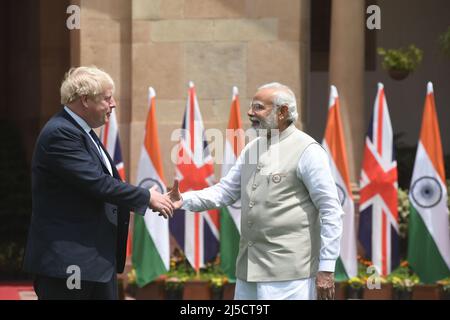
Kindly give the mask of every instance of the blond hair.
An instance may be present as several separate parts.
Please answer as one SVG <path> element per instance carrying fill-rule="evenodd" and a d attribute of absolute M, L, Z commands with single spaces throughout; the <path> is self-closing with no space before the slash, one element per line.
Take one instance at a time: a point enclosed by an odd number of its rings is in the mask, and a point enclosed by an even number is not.
<path fill-rule="evenodd" d="M 102 70 L 94 66 L 81 66 L 83 67 L 72 68 L 66 73 L 60 89 L 61 97 L 61 103 L 65 105 L 73 102 L 82 96 L 88 96 L 95 99 L 107 89 L 112 89 L 114 92 L 114 82 L 109 74 Z"/>

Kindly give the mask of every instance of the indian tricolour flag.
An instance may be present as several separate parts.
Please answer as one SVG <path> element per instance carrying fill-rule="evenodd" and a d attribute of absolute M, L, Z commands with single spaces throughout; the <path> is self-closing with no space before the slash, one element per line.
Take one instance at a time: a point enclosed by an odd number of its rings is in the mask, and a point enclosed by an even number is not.
<path fill-rule="evenodd" d="M 220 254 L 221 268 L 231 281 L 235 281 L 235 269 L 236 261 L 239 249 L 240 231 L 241 203 L 239 199 L 232 205 L 221 209 L 220 214 L 220 223 L 221 227 L 220 234 Z M 222 177 L 226 176 L 229 171 L 235 162 L 245 144 L 244 133 L 242 129 L 238 91 L 238 87 L 233 87 L 233 92 L 232 101 L 228 125 L 226 133 L 226 138 L 224 150 L 224 161 L 222 167 Z"/>
<path fill-rule="evenodd" d="M 170 260 L 169 243 L 169 228 L 168 221 L 151 210 L 147 209 L 145 216 L 135 215 L 134 223 L 133 251 L 132 260 L 136 273 L 138 286 L 141 287 L 152 281 L 160 275 L 166 273 L 169 269 Z M 155 92 L 153 88 L 149 88 L 149 108 L 145 130 L 145 135 L 138 167 L 137 182 L 139 186 L 144 188 L 149 189 L 154 185 L 158 186 L 158 191 L 162 193 L 166 193 L 166 185 L 164 181 L 164 177 L 160 151 L 156 118 L 155 113 Z"/>
<path fill-rule="evenodd" d="M 355 226 L 354 204 L 351 190 L 344 135 L 340 114 L 340 104 L 337 90 L 335 86 L 331 86 L 327 124 L 324 139 L 322 144 L 324 148 L 328 153 L 330 161 L 330 165 L 334 179 L 336 183 L 338 193 L 344 213 L 343 222 L 343 231 L 341 239 L 341 246 L 339 258 L 337 262 L 335 275 L 337 281 L 343 281 L 348 279 L 357 275 L 356 241 Z"/>
<path fill-rule="evenodd" d="M 410 202 L 409 230 L 408 239 L 408 261 L 411 267 L 419 276 L 423 283 L 433 283 L 437 280 L 450 276 L 450 251 L 449 214 L 447 204 L 447 193 L 445 183 L 445 174 L 442 148 L 438 121 L 436 113 L 432 82 L 428 82 L 427 93 L 425 103 L 420 138 L 418 145 L 410 190 L 409 196 Z"/>

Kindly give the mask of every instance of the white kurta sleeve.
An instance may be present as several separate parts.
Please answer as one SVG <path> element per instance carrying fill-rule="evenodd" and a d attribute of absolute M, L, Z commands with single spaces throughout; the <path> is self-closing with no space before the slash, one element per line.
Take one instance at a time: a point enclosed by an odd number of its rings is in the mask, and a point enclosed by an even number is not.
<path fill-rule="evenodd" d="M 208 209 L 217 208 L 233 204 L 235 202 L 240 199 L 241 193 L 241 170 L 242 160 L 240 156 L 234 165 L 230 170 L 227 175 L 220 180 L 217 184 L 199 191 L 191 191 L 183 193 L 182 192 L 183 204 L 182 208 L 188 210 L 197 212 L 200 211 L 204 211 Z"/>
<path fill-rule="evenodd" d="M 319 271 L 325 271 L 334 272 L 336 261 L 339 257 L 340 245 L 340 240 L 342 232 L 342 216 L 344 213 L 340 203 L 335 182 L 332 176 L 327 153 L 319 144 L 310 144 L 304 151 L 299 161 L 297 169 L 297 176 L 304 184 L 308 190 L 312 201 L 319 211 L 321 227 L 321 238 Z"/>

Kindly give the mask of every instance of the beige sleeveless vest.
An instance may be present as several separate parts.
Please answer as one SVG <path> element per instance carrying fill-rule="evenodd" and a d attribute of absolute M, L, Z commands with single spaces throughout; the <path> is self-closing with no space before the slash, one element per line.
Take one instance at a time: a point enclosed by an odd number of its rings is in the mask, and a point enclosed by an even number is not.
<path fill-rule="evenodd" d="M 317 142 L 312 138 L 298 129 L 292 124 L 277 137 L 273 138 L 269 147 L 263 148 L 267 142 L 267 138 L 260 138 L 249 148 L 245 152 L 244 157 L 245 161 L 241 171 L 241 201 L 242 205 L 240 246 L 237 261 L 236 272 L 237 278 L 251 282 L 280 281 L 300 279 L 315 276 L 319 265 L 320 235 L 319 213 L 310 198 L 308 191 L 302 182 L 298 179 L 296 171 L 300 157 L 307 146 Z"/>

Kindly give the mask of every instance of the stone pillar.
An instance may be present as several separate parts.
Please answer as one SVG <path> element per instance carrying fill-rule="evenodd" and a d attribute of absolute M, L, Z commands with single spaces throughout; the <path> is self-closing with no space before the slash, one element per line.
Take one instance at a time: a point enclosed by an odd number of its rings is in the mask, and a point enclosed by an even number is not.
<path fill-rule="evenodd" d="M 365 1 L 359 0 L 333 0 L 332 4 L 330 58 L 330 83 L 337 87 L 340 99 L 341 107 L 341 115 L 344 127 L 347 150 L 349 162 L 350 178 L 352 182 L 358 182 L 363 151 L 364 139 L 367 128 L 366 128 L 364 108 L 364 75 L 365 67 L 364 63 L 365 51 L 365 43 L 364 39 L 365 29 Z"/>
<path fill-rule="evenodd" d="M 40 9 L 39 13 L 40 25 L 39 59 L 40 75 L 40 111 L 39 128 L 42 128 L 49 119 L 51 117 L 61 109 L 60 98 L 60 86 L 65 72 L 69 69 L 70 63 L 70 32 L 66 27 L 66 18 L 67 20 L 66 9 L 70 4 L 70 0 L 39 0 Z"/>
<path fill-rule="evenodd" d="M 189 81 L 193 81 L 196 86 L 200 109 L 206 129 L 218 129 L 224 133 L 228 121 L 233 85 L 238 86 L 243 124 L 246 129 L 249 125 L 246 114 L 249 103 L 258 86 L 268 82 L 276 81 L 284 83 L 292 88 L 299 100 L 299 110 L 304 106 L 306 82 L 308 72 L 307 57 L 309 49 L 309 0 L 163 0 L 132 0 L 132 99 L 131 132 L 132 178 L 136 175 L 137 162 L 142 142 L 147 105 L 147 94 L 148 86 L 152 86 L 156 91 L 156 110 L 164 171 L 169 186 L 174 176 L 174 164 L 171 160 L 171 151 L 178 142 L 170 140 L 172 131 L 181 127 L 182 119 L 185 108 Z M 217 179 L 220 175 L 220 165 L 215 165 Z"/>
<path fill-rule="evenodd" d="M 130 178 L 130 162 L 135 160 L 130 158 L 130 118 L 132 110 L 131 103 L 131 71 L 132 67 L 131 56 L 131 13 L 132 1 L 116 0 L 71 0 L 72 4 L 80 5 L 81 11 L 81 27 L 79 31 L 71 31 L 71 62 L 72 66 L 87 65 L 95 65 L 109 73 L 115 81 L 115 96 L 117 103 L 116 113 L 118 120 L 123 158 L 128 182 Z"/>

